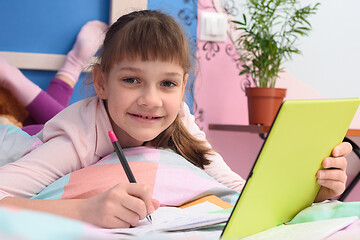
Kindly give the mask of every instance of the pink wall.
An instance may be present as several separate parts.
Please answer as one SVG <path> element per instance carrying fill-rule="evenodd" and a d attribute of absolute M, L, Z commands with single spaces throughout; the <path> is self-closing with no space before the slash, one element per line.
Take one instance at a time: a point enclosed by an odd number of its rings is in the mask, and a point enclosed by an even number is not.
<path fill-rule="evenodd" d="M 195 114 L 199 126 L 207 135 L 209 141 L 217 151 L 221 154 L 228 165 L 236 172 L 244 178 L 246 178 L 261 147 L 263 141 L 257 134 L 208 130 L 208 124 L 248 124 L 247 107 L 247 101 L 243 90 L 243 86 L 246 82 L 246 78 L 237 76 L 240 71 L 235 60 L 238 54 L 230 37 L 224 42 L 206 42 L 198 40 L 198 69 L 199 73 L 195 83 L 195 99 L 196 103 Z M 291 73 L 284 72 L 276 86 L 288 88 L 287 99 L 316 99 L 325 97 L 291 76 Z M 198 17 L 202 11 L 222 11 L 217 1 L 203 0 L 199 0 L 198 5 Z M 347 199 L 349 201 L 360 201 L 360 183 Z M 352 156 L 349 161 L 356 162 L 360 162 L 356 157 Z M 352 172 L 349 176 L 350 180 L 354 176 Z M 229 36 L 231 36 L 231 30 Z"/>
<path fill-rule="evenodd" d="M 197 108 L 195 113 L 198 120 L 197 123 L 205 132 L 210 142 L 213 146 L 224 158 L 230 167 L 245 179 L 252 165 L 248 159 L 255 159 L 257 150 L 261 144 L 261 142 L 257 135 L 244 134 L 218 131 L 208 131 L 208 124 L 213 123 L 222 124 L 220 123 L 235 124 L 247 124 L 247 110 L 245 94 L 240 85 L 245 81 L 238 76 L 239 71 L 234 60 L 237 56 L 237 52 L 229 37 L 225 43 L 215 43 L 200 41 L 198 39 L 198 50 L 197 54 L 198 62 L 198 76 L 195 82 L 195 99 Z M 206 1 L 201 1 L 204 5 L 198 6 L 198 16 L 199 16 Z M 230 55 L 226 52 L 227 45 L 232 48 Z M 248 151 L 241 151 L 241 156 L 238 155 L 240 147 Z M 249 144 L 250 137 L 252 142 L 258 142 L 255 144 Z M 206 11 L 216 11 L 214 10 L 206 7 Z"/>

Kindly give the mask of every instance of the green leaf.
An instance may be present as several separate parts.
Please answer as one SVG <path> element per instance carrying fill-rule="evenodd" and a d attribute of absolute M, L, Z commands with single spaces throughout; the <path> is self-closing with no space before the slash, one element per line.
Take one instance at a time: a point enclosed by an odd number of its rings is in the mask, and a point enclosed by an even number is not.
<path fill-rule="evenodd" d="M 243 15 L 244 25 L 248 24 L 247 23 L 246 15 L 244 13 Z"/>
<path fill-rule="evenodd" d="M 249 73 L 249 70 L 242 70 L 239 74 L 239 75 L 243 75 Z"/>
<path fill-rule="evenodd" d="M 232 21 L 240 27 L 235 28 L 243 32 L 235 42 L 243 54 L 238 60 L 247 63 L 242 65 L 243 69 L 239 74 L 250 74 L 255 86 L 259 86 L 274 87 L 278 74 L 282 71 L 281 65 L 285 60 L 289 60 L 293 54 L 300 54 L 301 52 L 295 47 L 299 37 L 307 35 L 311 30 L 311 26 L 308 17 L 316 13 L 320 4 L 316 3 L 302 7 L 298 0 L 246 0 L 247 14 L 242 13 L 242 21 Z"/>
<path fill-rule="evenodd" d="M 241 66 L 247 70 L 250 70 L 250 67 L 249 66 L 244 64 L 244 65 Z"/>

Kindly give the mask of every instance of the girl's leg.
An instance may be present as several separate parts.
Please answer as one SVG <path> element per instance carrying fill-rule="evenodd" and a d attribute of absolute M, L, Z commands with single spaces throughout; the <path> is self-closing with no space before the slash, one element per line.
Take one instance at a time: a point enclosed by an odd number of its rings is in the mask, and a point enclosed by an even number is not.
<path fill-rule="evenodd" d="M 59 78 L 55 77 L 51 80 L 51 81 L 49 85 L 46 90 L 46 93 L 49 95 L 58 102 L 58 103 L 64 107 L 68 106 L 74 90 L 75 89 L 63 80 Z"/>
<path fill-rule="evenodd" d="M 25 106 L 29 113 L 30 117 L 25 121 L 24 125 L 44 123 L 64 108 L 64 106 L 57 102 L 54 98 L 44 91 L 43 91 L 35 84 L 24 76 L 19 69 L 11 65 L 4 59 L 0 57 L 0 85 L 10 90 L 17 98 L 22 105 Z M 70 97 L 73 90 L 71 90 Z"/>
<path fill-rule="evenodd" d="M 41 91 L 38 95 L 26 108 L 32 115 L 28 117 L 24 123 L 22 130 L 26 132 L 30 135 L 34 135 L 41 131 L 43 127 L 45 122 L 50 119 L 67 106 L 74 90 L 70 85 L 59 79 L 53 78 L 51 81 L 49 86 L 46 91 Z M 57 96 L 57 94 L 61 94 L 61 96 Z M 34 115 L 35 119 L 32 117 Z M 38 122 L 43 122 L 39 124 Z"/>
<path fill-rule="evenodd" d="M 99 49 L 103 42 L 107 26 L 105 23 L 95 20 L 86 23 L 81 29 L 77 36 L 76 41 L 71 51 L 67 55 L 64 64 L 50 83 L 46 91 L 46 93 L 59 103 L 61 107 L 50 101 L 51 105 L 55 108 L 46 113 L 42 113 L 49 100 L 47 94 L 39 94 L 37 98 L 35 98 L 33 102 L 29 104 L 27 108 L 37 123 L 44 123 L 54 116 L 64 108 L 68 106 L 70 100 L 74 90 L 73 88 L 77 82 L 82 71 L 89 60 Z"/>
<path fill-rule="evenodd" d="M 44 98 L 47 94 L 43 91 L 35 84 L 24 76 L 19 69 L 11 65 L 4 59 L 0 57 L 0 85 L 9 90 L 14 94 L 22 105 L 26 106 L 27 109 L 31 115 L 36 116 L 38 113 L 33 112 L 27 107 L 32 105 L 32 103 L 37 102 L 38 97 Z M 45 97 L 50 107 L 45 109 L 43 109 L 43 113 L 48 115 L 56 113 L 63 108 L 57 101 L 50 97 Z"/>
<path fill-rule="evenodd" d="M 77 36 L 76 41 L 71 51 L 67 55 L 64 64 L 50 83 L 46 91 L 46 92 L 64 107 L 67 107 L 73 93 L 73 88 L 77 82 L 82 71 L 89 60 L 99 49 L 103 42 L 107 25 L 100 21 L 95 20 L 86 23 L 81 29 Z"/>
<path fill-rule="evenodd" d="M 73 88 L 76 83 L 83 68 L 88 61 L 96 52 L 103 41 L 106 27 L 106 24 L 99 21 L 91 21 L 84 25 L 78 35 L 73 48 L 67 55 L 66 60 L 63 66 L 58 72 L 56 76 L 51 82 L 46 92 L 42 91 L 38 86 L 29 80 L 15 67 L 7 63 L 4 59 L 0 59 L 0 85 L 4 86 L 14 93 L 18 97 L 20 102 L 25 106 L 29 112 L 30 116 L 24 125 L 35 124 L 43 124 L 67 106 L 73 93 Z"/>
<path fill-rule="evenodd" d="M 19 70 L 19 69 L 9 64 L 4 58 L 0 57 L 0 85 L 5 88 L 11 91 L 17 98 L 22 105 L 26 106 L 30 104 L 42 90 L 35 84 L 26 78 Z"/>
<path fill-rule="evenodd" d="M 40 132 L 44 126 L 44 124 L 34 124 L 36 125 L 31 125 L 25 126 L 21 129 L 30 135 L 32 136 Z"/>
<path fill-rule="evenodd" d="M 105 35 L 105 31 L 107 27 L 105 23 L 95 20 L 87 23 L 83 26 L 77 36 L 76 41 L 71 51 L 67 55 L 66 59 L 62 67 L 56 75 L 56 77 L 66 82 L 72 87 L 74 87 L 80 75 L 86 64 L 89 60 L 99 49 L 103 42 Z"/>
<path fill-rule="evenodd" d="M 26 108 L 31 115 L 28 117 L 24 123 L 24 127 L 34 125 L 38 126 L 34 129 L 38 129 L 40 125 L 38 124 L 42 124 L 42 125 L 58 113 L 68 106 L 69 102 L 74 90 L 71 86 L 62 80 L 57 78 L 53 78 L 50 83 L 46 91 L 41 91 L 38 95 Z M 33 128 L 28 128 L 32 131 Z"/>
<path fill-rule="evenodd" d="M 51 96 L 46 92 L 42 90 L 30 104 L 26 106 L 26 108 L 30 115 L 29 116 L 24 122 L 24 126 L 30 125 L 43 124 L 49 120 L 65 108 Z"/>

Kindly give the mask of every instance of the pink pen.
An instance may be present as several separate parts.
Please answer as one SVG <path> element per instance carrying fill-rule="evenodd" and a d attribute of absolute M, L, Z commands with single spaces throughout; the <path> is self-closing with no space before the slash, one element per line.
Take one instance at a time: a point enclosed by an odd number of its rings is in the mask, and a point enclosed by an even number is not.
<path fill-rule="evenodd" d="M 135 177 L 134 176 L 127 161 L 122 149 L 114 132 L 110 130 L 108 133 L 110 139 L 114 147 L 116 153 L 122 165 L 125 172 L 130 183 L 136 183 Z M 152 223 L 152 219 L 150 214 L 146 214 L 148 215 L 146 217 L 149 222 Z"/>

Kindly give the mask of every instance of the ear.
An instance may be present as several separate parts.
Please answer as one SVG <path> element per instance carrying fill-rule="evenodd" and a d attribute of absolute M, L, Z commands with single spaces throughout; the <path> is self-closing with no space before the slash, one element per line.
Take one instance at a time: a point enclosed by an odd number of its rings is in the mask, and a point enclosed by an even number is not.
<path fill-rule="evenodd" d="M 190 74 L 186 73 L 184 75 L 183 87 L 182 90 L 182 96 L 184 99 L 186 87 L 187 81 L 189 77 L 189 75 Z"/>
<path fill-rule="evenodd" d="M 96 64 L 93 69 L 93 76 L 94 86 L 96 93 L 98 97 L 105 100 L 107 99 L 106 90 L 106 78 L 104 73 L 103 73 L 99 64 Z"/>

